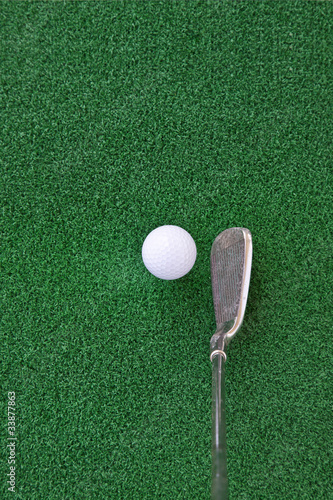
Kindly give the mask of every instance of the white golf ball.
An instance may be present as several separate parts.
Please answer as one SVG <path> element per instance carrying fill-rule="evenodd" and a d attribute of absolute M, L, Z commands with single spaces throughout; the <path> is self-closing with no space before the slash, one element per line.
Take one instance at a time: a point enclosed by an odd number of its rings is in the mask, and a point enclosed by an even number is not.
<path fill-rule="evenodd" d="M 195 263 L 197 253 L 195 242 L 189 233 L 185 230 L 177 226 L 171 225 L 165 225 L 155 229 L 148 234 L 143 244 L 142 251 L 142 255 L 143 261 L 147 269 L 155 276 L 165 280 L 169 280 L 181 278 L 189 272 Z"/>

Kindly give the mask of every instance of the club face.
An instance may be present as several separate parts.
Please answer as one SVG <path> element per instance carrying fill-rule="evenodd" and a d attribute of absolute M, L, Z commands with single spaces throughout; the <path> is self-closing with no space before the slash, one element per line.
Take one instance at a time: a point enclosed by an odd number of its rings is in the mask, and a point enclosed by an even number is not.
<path fill-rule="evenodd" d="M 249 287 L 252 261 L 252 239 L 250 231 L 244 228 L 232 228 L 224 231 L 218 235 L 213 244 L 211 252 L 211 271 L 212 287 L 217 329 L 214 337 L 223 335 L 226 344 L 232 339 L 239 329 L 242 323 L 245 311 Z"/>

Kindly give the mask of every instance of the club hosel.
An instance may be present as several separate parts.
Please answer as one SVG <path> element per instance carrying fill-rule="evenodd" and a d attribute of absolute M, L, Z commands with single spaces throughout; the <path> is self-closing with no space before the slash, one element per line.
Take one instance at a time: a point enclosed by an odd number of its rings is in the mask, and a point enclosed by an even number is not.
<path fill-rule="evenodd" d="M 228 339 L 227 335 L 234 325 L 235 321 L 231 320 L 217 326 L 216 332 L 214 334 L 211 338 L 210 345 L 210 351 L 211 361 L 214 356 L 215 351 L 216 354 L 221 351 L 225 353 L 227 344 L 228 344 Z"/>
<path fill-rule="evenodd" d="M 224 349 L 226 345 L 225 338 L 225 334 L 220 331 L 218 332 L 216 332 L 212 337 L 210 343 L 210 349 L 211 353 L 215 350 L 224 350 Z"/>
<path fill-rule="evenodd" d="M 214 334 L 211 339 L 210 354 L 210 358 L 213 362 L 213 358 L 218 355 L 221 355 L 224 359 L 226 362 L 226 355 L 225 351 L 226 345 L 225 338 L 225 334 L 224 334 L 218 333 L 220 334 Z"/>

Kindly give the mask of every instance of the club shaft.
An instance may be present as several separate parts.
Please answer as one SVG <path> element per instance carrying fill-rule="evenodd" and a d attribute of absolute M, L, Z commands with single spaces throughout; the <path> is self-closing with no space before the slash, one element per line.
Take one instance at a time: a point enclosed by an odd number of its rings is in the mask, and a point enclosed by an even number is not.
<path fill-rule="evenodd" d="M 225 383 L 224 379 L 225 367 L 225 360 L 223 354 L 216 354 L 212 361 L 212 485 L 211 496 L 212 500 L 228 500 L 227 460 L 226 439 L 225 401 Z"/>

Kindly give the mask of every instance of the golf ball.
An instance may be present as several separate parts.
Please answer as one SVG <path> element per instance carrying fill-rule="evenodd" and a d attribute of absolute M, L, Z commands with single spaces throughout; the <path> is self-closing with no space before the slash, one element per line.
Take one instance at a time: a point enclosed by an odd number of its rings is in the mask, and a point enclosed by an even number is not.
<path fill-rule="evenodd" d="M 189 233 L 185 230 L 177 226 L 171 225 L 165 225 L 155 229 L 148 234 L 143 244 L 142 251 L 142 259 L 147 269 L 156 277 L 166 280 L 171 280 L 180 278 L 188 273 L 195 263 L 197 253 L 195 242 Z"/>

